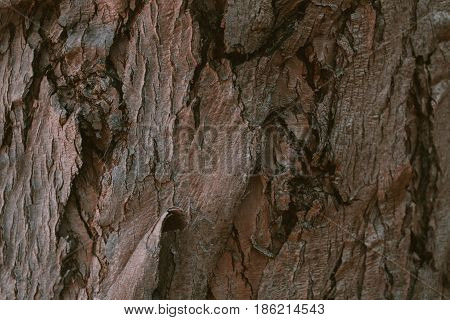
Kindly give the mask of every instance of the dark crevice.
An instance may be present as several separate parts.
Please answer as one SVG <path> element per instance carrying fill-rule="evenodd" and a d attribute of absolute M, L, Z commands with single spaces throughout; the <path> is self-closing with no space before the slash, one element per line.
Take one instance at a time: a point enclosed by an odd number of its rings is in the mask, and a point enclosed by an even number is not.
<path fill-rule="evenodd" d="M 150 295 L 153 300 L 158 300 L 167 299 L 170 289 L 173 277 L 175 270 L 175 257 L 173 251 L 173 246 L 176 242 L 176 231 L 163 231 L 163 233 L 161 236 L 161 247 L 159 255 L 158 268 L 158 278 L 157 286 Z"/>
<path fill-rule="evenodd" d="M 413 82 L 408 101 L 408 103 L 411 107 L 410 111 L 414 120 L 409 125 L 407 128 L 410 140 L 408 144 L 408 148 L 411 152 L 411 162 L 414 168 L 413 183 L 411 192 L 412 200 L 416 206 L 412 219 L 412 229 L 410 243 L 410 254 L 418 258 L 413 260 L 414 264 L 414 269 L 408 294 L 408 298 L 414 298 L 418 275 L 420 269 L 426 266 L 435 271 L 434 258 L 430 246 L 429 239 L 432 238 L 430 224 L 434 209 L 434 200 L 437 195 L 437 182 L 440 169 L 439 170 L 438 158 L 433 139 L 433 124 L 432 119 L 433 115 L 432 100 L 429 85 L 430 81 L 427 66 L 429 63 L 428 58 L 420 56 L 416 58 L 416 68 L 413 77 Z"/>
<path fill-rule="evenodd" d="M 206 299 L 209 300 L 217 300 L 212 291 L 210 286 L 208 284 L 207 290 L 207 294 Z"/>
<path fill-rule="evenodd" d="M 193 103 L 192 112 L 193 110 L 194 122 L 195 129 L 198 129 L 200 124 L 200 107 L 201 101 L 202 100 L 198 99 Z"/>
<path fill-rule="evenodd" d="M 282 23 L 274 28 L 267 37 L 266 42 L 256 51 L 250 54 L 244 54 L 236 52 L 226 53 L 223 55 L 217 57 L 218 59 L 225 58 L 229 60 L 234 67 L 235 67 L 255 58 L 269 56 L 279 49 L 283 42 L 293 34 L 297 30 L 296 27 L 298 23 L 300 23 L 304 16 L 307 8 L 311 1 L 304 1 L 299 3 L 297 7 L 292 12 Z"/>
<path fill-rule="evenodd" d="M 314 78 L 315 72 L 314 59 L 312 62 L 310 56 L 312 49 L 308 44 L 305 44 L 305 46 L 301 47 L 297 53 L 298 58 L 302 61 L 303 61 L 306 67 L 307 71 L 305 79 L 310 87 L 311 89 L 315 90 L 316 88 L 316 84 Z"/>
<path fill-rule="evenodd" d="M 386 261 L 384 261 L 383 264 L 384 273 L 386 278 L 386 282 L 387 284 L 384 293 L 384 297 L 385 299 L 389 299 L 391 300 L 395 298 L 391 289 L 394 285 L 394 278 L 386 263 Z"/>
<path fill-rule="evenodd" d="M 13 130 L 14 124 L 11 118 L 10 112 L 7 112 L 5 115 L 4 130 L 2 143 L 0 147 L 0 150 L 5 147 L 7 147 L 11 146 L 13 134 Z"/>
<path fill-rule="evenodd" d="M 372 3 L 372 7 L 375 9 L 376 13 L 376 18 L 375 31 L 374 38 L 375 42 L 379 44 L 383 43 L 384 34 L 385 26 L 385 20 L 382 11 L 382 5 L 381 0 L 373 0 Z"/>
<path fill-rule="evenodd" d="M 157 287 L 150 293 L 146 294 L 150 299 L 150 297 L 155 300 L 167 299 L 170 290 L 173 277 L 175 270 L 175 256 L 178 231 L 183 230 L 187 224 L 186 218 L 182 210 L 178 208 L 169 208 L 168 213 L 163 222 L 161 233 L 160 247 L 161 247 L 159 255 L 157 281 Z"/>
<path fill-rule="evenodd" d="M 222 20 L 224 12 L 223 1 L 217 1 L 209 2 L 205 0 L 194 0 L 191 7 L 194 18 L 199 24 L 202 37 L 202 63 L 203 65 L 208 61 L 228 59 L 233 67 L 235 67 L 255 58 L 272 55 L 289 36 L 296 31 L 296 26 L 304 16 L 307 7 L 311 1 L 302 1 L 283 22 L 274 28 L 267 37 L 266 42 L 258 49 L 254 52 L 249 54 L 244 54 L 237 52 L 226 52 L 224 41 L 224 30 L 220 24 Z"/>
<path fill-rule="evenodd" d="M 76 298 L 80 290 L 86 287 L 87 283 L 87 278 L 81 274 L 80 269 L 81 265 L 87 263 L 80 260 L 82 256 L 87 256 L 93 252 L 88 252 L 90 248 L 94 249 L 99 238 L 99 236 L 92 225 L 94 217 L 86 208 L 83 199 L 85 194 L 90 193 L 93 189 L 97 197 L 101 191 L 100 178 L 103 172 L 103 167 L 99 158 L 99 151 L 94 148 L 88 138 L 82 133 L 82 137 L 81 156 L 83 164 L 73 182 L 68 202 L 61 215 L 57 230 L 57 235 L 72 243 L 67 254 L 64 258 L 61 265 L 61 276 L 64 284 L 63 289 L 60 295 L 60 299 Z M 73 224 L 76 219 L 83 227 L 83 231 L 91 241 L 87 244 L 82 243 L 79 235 L 75 233 Z M 69 217 L 68 214 L 74 214 L 74 212 L 67 209 L 69 205 L 75 205 L 74 209 L 79 214 L 74 217 Z M 101 274 L 104 273 L 105 264 L 99 256 L 98 258 L 101 264 Z"/>
<path fill-rule="evenodd" d="M 186 225 L 186 223 L 185 218 L 181 212 L 173 210 L 170 210 L 163 223 L 162 229 L 162 233 L 174 231 L 179 230 L 183 230 Z"/>
<path fill-rule="evenodd" d="M 224 10 L 223 3 L 218 0 L 214 1 L 200 0 L 193 0 L 190 6 L 190 12 L 193 19 L 198 23 L 200 34 L 200 60 L 194 71 L 193 77 L 190 82 L 189 97 L 187 105 L 191 107 L 194 118 L 195 128 L 196 130 L 199 126 L 200 118 L 200 103 L 198 95 L 198 86 L 201 74 L 207 64 L 215 59 L 213 57 L 220 55 L 223 50 L 223 31 L 220 26 Z M 214 64 L 209 65 L 214 69 Z"/>
<path fill-rule="evenodd" d="M 56 234 L 58 238 L 63 238 L 68 245 L 68 249 L 67 253 L 63 258 L 61 262 L 60 274 L 61 278 L 61 291 L 59 294 L 59 299 L 76 298 L 80 288 L 86 287 L 87 279 L 84 278 L 80 272 L 80 263 L 78 259 L 79 255 L 84 253 L 87 249 L 83 244 L 79 237 L 79 235 L 72 231 L 70 219 L 66 213 L 69 205 L 73 205 L 77 208 L 73 210 L 81 210 L 76 193 L 72 190 L 69 199 L 61 215 L 57 226 L 57 230 Z M 80 219 L 85 226 L 86 222 Z M 85 231 L 90 231 L 87 227 Z"/>
<path fill-rule="evenodd" d="M 126 35 L 129 40 L 132 37 L 133 33 L 132 26 L 135 22 L 138 17 L 145 7 L 149 2 L 145 0 L 136 0 L 134 3 L 134 8 L 128 7 L 127 10 L 127 15 L 126 19 L 122 21 L 119 27 L 120 32 L 115 33 L 118 34 Z"/>
<path fill-rule="evenodd" d="M 241 273 L 241 275 L 246 284 L 250 289 L 251 293 L 251 298 L 257 298 L 253 296 L 258 293 L 256 292 L 255 292 L 253 287 L 250 281 L 247 276 L 247 266 L 245 262 L 246 261 L 245 256 L 243 249 L 239 240 L 239 233 L 235 225 L 233 223 L 232 230 L 232 234 L 231 234 L 233 241 L 234 241 L 238 251 L 238 254 L 240 259 L 239 263 L 240 263 L 243 269 Z"/>
<path fill-rule="evenodd" d="M 287 241 L 287 239 L 296 225 L 297 225 L 298 219 L 298 218 L 297 214 L 298 210 L 293 202 L 291 202 L 289 209 L 283 212 L 282 213 L 282 224 L 285 237 L 285 239 L 283 239 L 283 243 Z"/>
<path fill-rule="evenodd" d="M 339 255 L 332 269 L 328 279 L 329 281 L 329 285 L 327 291 L 323 293 L 321 299 L 325 299 L 326 300 L 330 299 L 334 299 L 336 295 L 336 289 L 337 283 L 336 274 L 342 264 L 342 257 L 344 249 L 344 246 L 342 246 L 339 252 Z"/>

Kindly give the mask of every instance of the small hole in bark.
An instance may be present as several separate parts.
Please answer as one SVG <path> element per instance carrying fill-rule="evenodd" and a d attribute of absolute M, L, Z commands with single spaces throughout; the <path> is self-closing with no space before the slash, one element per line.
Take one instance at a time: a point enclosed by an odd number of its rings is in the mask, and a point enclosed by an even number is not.
<path fill-rule="evenodd" d="M 172 211 L 174 212 L 169 212 L 169 213 L 165 220 L 163 224 L 162 231 L 163 233 L 178 230 L 180 230 L 184 228 L 186 223 L 182 214 L 181 211 Z"/>

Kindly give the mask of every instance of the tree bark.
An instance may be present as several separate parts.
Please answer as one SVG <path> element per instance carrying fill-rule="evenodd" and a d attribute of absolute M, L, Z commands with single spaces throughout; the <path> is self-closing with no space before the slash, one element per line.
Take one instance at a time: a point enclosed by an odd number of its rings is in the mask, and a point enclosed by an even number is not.
<path fill-rule="evenodd" d="M 0 0 L 0 299 L 444 299 L 450 297 L 450 175 L 450 110 L 449 106 L 450 2 L 446 0 L 177 0 Z"/>

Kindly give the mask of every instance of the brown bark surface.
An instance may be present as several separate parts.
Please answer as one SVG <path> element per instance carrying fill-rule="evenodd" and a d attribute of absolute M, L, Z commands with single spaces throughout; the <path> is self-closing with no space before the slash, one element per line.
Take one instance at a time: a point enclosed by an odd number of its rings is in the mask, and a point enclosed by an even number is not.
<path fill-rule="evenodd" d="M 450 108 L 449 104 L 450 0 L 0 0 L 0 298 L 5 299 L 358 299 L 443 299 L 450 297 Z"/>

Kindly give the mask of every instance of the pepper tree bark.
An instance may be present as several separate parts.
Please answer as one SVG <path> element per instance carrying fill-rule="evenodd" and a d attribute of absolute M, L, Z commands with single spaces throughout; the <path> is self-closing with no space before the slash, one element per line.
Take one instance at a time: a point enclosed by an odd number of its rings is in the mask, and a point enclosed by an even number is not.
<path fill-rule="evenodd" d="M 450 53 L 450 2 L 446 0 L 97 0 L 0 0 L 0 299 L 307 299 L 426 299 L 449 298 L 450 123 L 448 62 Z"/>

